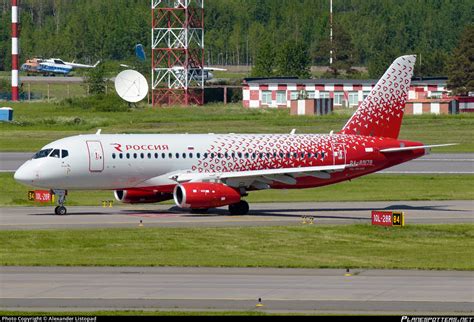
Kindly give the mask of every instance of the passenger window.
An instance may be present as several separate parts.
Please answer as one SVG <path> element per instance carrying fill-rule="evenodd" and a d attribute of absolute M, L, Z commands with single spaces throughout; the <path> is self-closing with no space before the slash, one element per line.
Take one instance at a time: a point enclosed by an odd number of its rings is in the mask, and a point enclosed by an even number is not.
<path fill-rule="evenodd" d="M 199 153 L 197 153 L 197 158 L 200 159 L 201 158 L 201 154 Z"/>
<path fill-rule="evenodd" d="M 182 155 L 184 160 L 185 159 L 186 159 L 187 156 L 186 153 L 183 153 Z"/>
<path fill-rule="evenodd" d="M 141 159 L 144 159 L 145 158 L 144 153 L 141 153 L 140 155 Z"/>
<path fill-rule="evenodd" d="M 193 153 L 189 153 L 189 158 L 192 159 L 194 157 Z"/>
<path fill-rule="evenodd" d="M 137 153 L 134 153 L 133 156 L 134 159 L 137 159 L 138 157 Z"/>
<path fill-rule="evenodd" d="M 121 152 L 119 155 L 120 160 L 121 159 L 123 159 L 123 154 Z"/>
<path fill-rule="evenodd" d="M 114 152 L 112 155 L 113 160 L 114 159 L 116 159 L 116 154 Z"/>
<path fill-rule="evenodd" d="M 164 153 L 162 153 L 162 159 L 165 159 L 166 158 L 166 154 Z"/>
<path fill-rule="evenodd" d="M 130 159 L 130 154 L 128 152 L 126 155 L 127 160 L 128 159 Z"/>
<path fill-rule="evenodd" d="M 61 151 L 62 155 L 62 159 L 63 158 L 69 157 L 67 156 L 69 155 L 67 150 L 63 150 Z"/>
<path fill-rule="evenodd" d="M 50 157 L 56 158 L 60 158 L 60 150 L 56 149 L 51 153 Z"/>
<path fill-rule="evenodd" d="M 180 156 L 179 153 L 176 153 L 176 159 L 179 159 Z"/>
<path fill-rule="evenodd" d="M 172 153 L 169 153 L 168 157 L 169 155 L 169 159 L 172 159 L 173 156 Z"/>

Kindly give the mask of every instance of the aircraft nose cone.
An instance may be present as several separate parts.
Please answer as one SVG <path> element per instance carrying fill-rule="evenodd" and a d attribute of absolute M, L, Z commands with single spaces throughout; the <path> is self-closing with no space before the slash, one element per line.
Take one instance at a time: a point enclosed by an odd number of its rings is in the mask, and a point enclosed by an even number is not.
<path fill-rule="evenodd" d="M 18 182 L 26 184 L 31 184 L 35 179 L 35 174 L 33 170 L 29 167 L 23 165 L 16 171 L 14 175 L 14 179 Z"/>

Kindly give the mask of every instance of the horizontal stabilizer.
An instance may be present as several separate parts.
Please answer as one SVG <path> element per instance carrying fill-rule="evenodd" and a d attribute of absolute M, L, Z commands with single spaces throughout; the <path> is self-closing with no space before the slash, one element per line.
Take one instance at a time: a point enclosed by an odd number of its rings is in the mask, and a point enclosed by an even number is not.
<path fill-rule="evenodd" d="M 433 145 L 419 146 L 411 147 L 407 147 L 391 148 L 380 150 L 380 152 L 385 153 L 392 153 L 399 152 L 416 150 L 421 149 L 426 149 L 440 147 L 453 146 L 458 145 L 460 144 L 454 143 L 456 144 L 451 144 Z"/>

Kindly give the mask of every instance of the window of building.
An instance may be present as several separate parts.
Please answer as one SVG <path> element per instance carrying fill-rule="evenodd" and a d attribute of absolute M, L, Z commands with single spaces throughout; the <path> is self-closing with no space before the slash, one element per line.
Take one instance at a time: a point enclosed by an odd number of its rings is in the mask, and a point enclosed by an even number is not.
<path fill-rule="evenodd" d="M 358 92 L 353 92 L 349 93 L 349 106 L 357 106 L 358 104 Z"/>
<path fill-rule="evenodd" d="M 272 92 L 270 91 L 263 91 L 262 94 L 262 104 L 264 104 L 271 105 L 272 101 Z"/>
<path fill-rule="evenodd" d="M 334 105 L 340 106 L 344 105 L 344 93 L 342 92 L 335 92 L 334 97 Z"/>
<path fill-rule="evenodd" d="M 329 92 L 325 92 L 321 91 L 320 94 L 320 98 L 324 99 L 326 98 L 330 98 L 330 94 Z"/>
<path fill-rule="evenodd" d="M 307 95 L 307 98 L 310 99 L 315 99 L 316 97 L 316 92 L 314 91 L 306 91 Z"/>
<path fill-rule="evenodd" d="M 299 96 L 299 92 L 297 91 L 292 91 L 290 95 L 291 95 L 291 100 L 298 100 Z"/>
<path fill-rule="evenodd" d="M 442 92 L 432 91 L 434 92 L 431 92 L 430 98 L 432 98 L 441 99 L 443 94 Z"/>
<path fill-rule="evenodd" d="M 369 91 L 364 91 L 363 94 L 363 98 L 364 100 L 369 96 L 371 92 Z"/>
<path fill-rule="evenodd" d="M 287 103 L 286 92 L 284 91 L 278 91 L 277 94 L 277 104 L 282 105 Z"/>

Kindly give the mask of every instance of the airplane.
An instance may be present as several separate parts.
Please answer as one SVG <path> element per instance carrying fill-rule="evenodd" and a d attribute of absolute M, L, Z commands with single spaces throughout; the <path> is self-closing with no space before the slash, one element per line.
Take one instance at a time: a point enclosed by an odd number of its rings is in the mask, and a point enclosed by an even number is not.
<path fill-rule="evenodd" d="M 66 62 L 58 58 L 51 58 L 47 59 L 39 58 L 35 58 L 26 61 L 26 63 L 21 66 L 21 70 L 25 71 L 28 73 L 40 73 L 46 75 L 53 75 L 58 74 L 67 75 L 75 69 L 78 68 L 93 68 L 97 67 L 100 62 L 99 60 L 95 65 L 90 65 L 80 64 L 72 62 Z"/>
<path fill-rule="evenodd" d="M 246 215 L 249 211 L 249 205 L 243 198 L 253 191 L 271 189 L 299 189 L 325 186 L 361 177 L 420 157 L 430 152 L 431 148 L 448 145 L 430 145 L 398 139 L 416 59 L 414 54 L 397 58 L 339 133 L 325 134 L 266 134 L 148 135 L 105 135 L 100 130 L 94 135 L 82 135 L 65 138 L 48 144 L 17 170 L 14 175 L 15 181 L 36 187 L 49 189 L 58 196 L 58 205 L 55 209 L 56 215 L 66 215 L 65 201 L 68 190 L 113 190 L 116 199 L 127 204 L 156 203 L 173 199 L 177 206 L 197 212 L 204 212 L 209 209 L 227 206 L 231 215 Z"/>
<path fill-rule="evenodd" d="M 214 67 L 204 67 L 203 69 L 197 68 L 188 70 L 188 74 L 189 80 L 200 82 L 202 81 L 207 82 L 213 79 L 214 75 L 211 71 L 228 71 L 225 69 Z M 181 80 L 184 84 L 184 67 L 180 66 L 175 66 L 171 68 L 171 69 L 176 76 L 176 78 Z M 154 69 L 159 74 L 158 78 L 163 77 L 164 73 L 163 69 Z M 122 63 L 121 67 L 131 67 L 123 64 Z M 176 84 L 179 88 L 183 84 Z"/>

